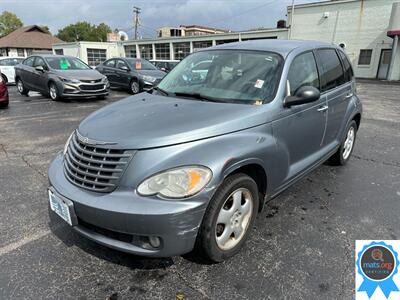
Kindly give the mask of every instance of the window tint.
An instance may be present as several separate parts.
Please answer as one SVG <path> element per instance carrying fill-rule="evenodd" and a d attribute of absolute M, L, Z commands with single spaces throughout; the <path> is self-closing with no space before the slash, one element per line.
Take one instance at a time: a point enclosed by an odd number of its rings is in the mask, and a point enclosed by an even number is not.
<path fill-rule="evenodd" d="M 293 61 L 290 67 L 288 75 L 288 80 L 290 88 L 290 94 L 294 95 L 299 88 L 305 86 L 312 86 L 319 89 L 319 81 L 317 68 L 313 53 L 311 52 L 307 52 L 296 57 Z"/>
<path fill-rule="evenodd" d="M 343 63 L 344 71 L 345 81 L 347 82 L 352 80 L 353 76 L 353 71 L 349 61 L 348 60 L 345 54 L 341 51 L 339 51 L 339 53 Z"/>
<path fill-rule="evenodd" d="M 24 65 L 31 66 L 32 68 L 35 57 L 30 57 L 26 59 L 25 59 L 23 63 Z"/>
<path fill-rule="evenodd" d="M 117 63 L 116 68 L 118 68 L 118 69 L 122 67 L 127 67 L 127 65 L 124 61 L 120 60 L 118 60 Z"/>
<path fill-rule="evenodd" d="M 0 60 L 0 65 L 5 66 L 9 65 L 9 59 L 2 59 L 4 60 Z"/>
<path fill-rule="evenodd" d="M 109 67 L 114 68 L 115 66 L 115 60 L 110 60 L 108 61 L 107 61 L 103 64 L 107 67 Z"/>
<path fill-rule="evenodd" d="M 317 50 L 318 52 L 320 63 L 322 65 L 322 69 L 321 80 L 322 86 L 321 88 L 322 92 L 332 89 L 344 83 L 345 83 L 343 69 L 341 63 L 337 54 L 334 49 L 323 49 L 321 50 Z"/>
<path fill-rule="evenodd" d="M 372 54 L 372 50 L 370 49 L 361 49 L 360 52 L 358 63 L 358 65 L 370 65 L 371 61 Z"/>
<path fill-rule="evenodd" d="M 33 66 L 35 67 L 40 66 L 44 67 L 46 70 L 47 66 L 44 61 L 41 57 L 36 57 L 36 59 Z"/>
<path fill-rule="evenodd" d="M 0 65 L 7 66 L 13 66 L 18 65 L 21 61 L 22 63 L 23 59 L 17 58 L 10 58 L 8 59 L 0 60 Z"/>

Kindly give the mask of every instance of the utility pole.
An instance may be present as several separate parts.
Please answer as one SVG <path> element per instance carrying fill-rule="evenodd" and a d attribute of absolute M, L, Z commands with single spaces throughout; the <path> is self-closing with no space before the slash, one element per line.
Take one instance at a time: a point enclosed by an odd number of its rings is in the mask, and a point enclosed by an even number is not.
<path fill-rule="evenodd" d="M 293 38 L 292 37 L 293 24 L 294 14 L 295 4 L 295 0 L 292 0 L 291 12 L 290 21 L 289 35 L 289 39 Z"/>
<path fill-rule="evenodd" d="M 141 11 L 141 8 L 134 6 L 133 13 L 134 11 L 134 39 L 136 40 L 138 37 L 138 31 L 139 19 L 139 15 Z"/>

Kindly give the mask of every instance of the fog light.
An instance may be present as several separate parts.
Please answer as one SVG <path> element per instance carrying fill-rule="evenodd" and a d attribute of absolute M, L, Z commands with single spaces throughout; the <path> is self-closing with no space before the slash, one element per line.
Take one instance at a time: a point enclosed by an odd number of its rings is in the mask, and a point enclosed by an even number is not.
<path fill-rule="evenodd" d="M 159 248 L 161 244 L 160 238 L 155 236 L 150 236 L 149 238 L 149 242 L 152 247 L 155 248 Z"/>

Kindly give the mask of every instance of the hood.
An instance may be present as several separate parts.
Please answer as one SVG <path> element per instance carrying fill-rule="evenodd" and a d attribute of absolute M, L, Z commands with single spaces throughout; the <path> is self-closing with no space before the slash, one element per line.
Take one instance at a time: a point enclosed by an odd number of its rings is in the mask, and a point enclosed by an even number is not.
<path fill-rule="evenodd" d="M 102 79 L 104 76 L 96 70 L 90 69 L 86 70 L 52 70 L 54 74 L 70 79 L 89 80 L 95 80 Z"/>
<path fill-rule="evenodd" d="M 160 70 L 136 70 L 139 74 L 144 75 L 151 76 L 155 77 L 159 79 L 163 78 L 166 74 L 166 73 Z"/>
<path fill-rule="evenodd" d="M 79 133 L 85 137 L 98 141 L 117 143 L 116 148 L 135 149 L 152 148 L 188 142 L 224 134 L 241 130 L 264 123 L 267 118 L 263 106 L 239 104 L 207 102 L 142 93 L 111 104 L 93 113 L 81 122 L 78 128 Z"/>

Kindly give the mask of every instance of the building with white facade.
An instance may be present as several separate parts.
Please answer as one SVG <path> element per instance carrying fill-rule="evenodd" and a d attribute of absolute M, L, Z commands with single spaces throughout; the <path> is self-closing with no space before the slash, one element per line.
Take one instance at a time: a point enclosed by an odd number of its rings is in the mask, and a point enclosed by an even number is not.
<path fill-rule="evenodd" d="M 237 32 L 222 33 L 203 35 L 133 40 L 111 43 L 94 43 L 86 42 L 54 44 L 53 52 L 74 55 L 93 65 L 112 57 L 122 56 L 161 60 L 180 60 L 192 52 L 218 44 L 257 39 L 299 39 L 323 41 L 338 45 L 342 45 L 352 61 L 356 76 L 360 78 L 372 78 L 396 80 L 400 80 L 400 47 L 399 43 L 400 27 L 400 0 L 332 0 L 306 4 L 295 4 L 293 18 L 292 17 L 292 7 L 288 7 L 288 27 Z M 291 19 L 294 24 L 290 24 Z"/>

